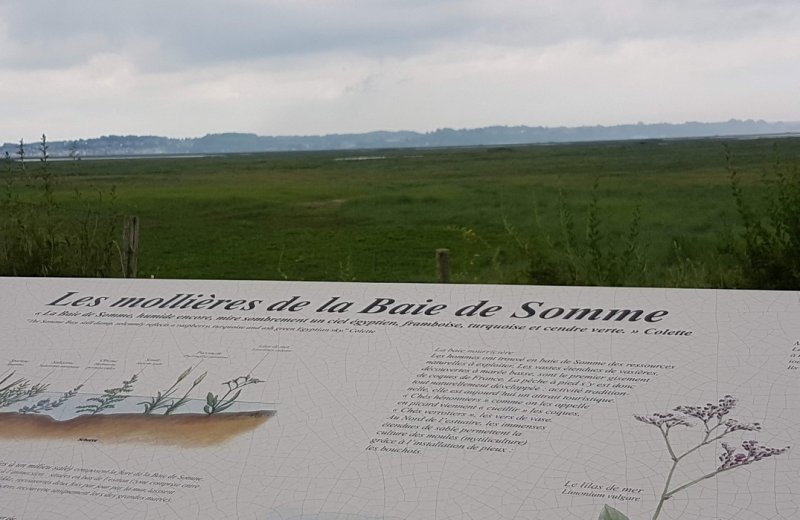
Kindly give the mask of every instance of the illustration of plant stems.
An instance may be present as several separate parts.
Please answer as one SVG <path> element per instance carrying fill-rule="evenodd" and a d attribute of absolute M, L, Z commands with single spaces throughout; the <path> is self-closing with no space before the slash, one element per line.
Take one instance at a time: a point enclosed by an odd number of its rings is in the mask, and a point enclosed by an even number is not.
<path fill-rule="evenodd" d="M 210 392 L 207 394 L 206 403 L 204 410 L 206 414 L 210 415 L 221 412 L 232 406 L 241 393 L 244 387 L 253 384 L 262 383 L 263 381 L 248 375 L 238 377 L 234 379 L 223 383 L 229 389 L 221 397 Z"/>
<path fill-rule="evenodd" d="M 96 404 L 88 404 L 82 405 L 76 408 L 77 413 L 87 413 L 94 415 L 104 410 L 114 408 L 117 403 L 125 399 L 129 393 L 133 390 L 133 384 L 137 381 L 138 376 L 134 374 L 129 380 L 123 382 L 123 386 L 104 390 L 102 396 L 86 399 Z"/>
<path fill-rule="evenodd" d="M 19 409 L 19 413 L 24 414 L 35 414 L 47 411 L 51 411 L 63 405 L 70 399 L 75 396 L 83 385 L 78 385 L 76 388 L 64 393 L 59 399 L 51 399 L 49 398 L 41 400 L 31 405 L 25 406 Z"/>
<path fill-rule="evenodd" d="M 182 406 L 188 401 L 188 397 L 195 387 L 197 387 L 207 375 L 207 372 L 205 372 L 195 380 L 192 385 L 182 397 L 178 400 L 174 400 L 167 408 L 164 415 L 169 415 L 176 410 Z"/>
<path fill-rule="evenodd" d="M 775 448 L 764 446 L 753 440 L 747 440 L 742 443 L 742 451 L 737 452 L 737 448 L 722 442 L 723 452 L 719 457 L 720 465 L 713 471 L 680 485 L 674 486 L 672 482 L 676 469 L 682 460 L 706 446 L 719 440 L 736 431 L 761 431 L 760 423 L 741 423 L 734 419 L 722 419 L 735 407 L 737 400 L 732 396 L 726 395 L 715 404 L 709 403 L 703 406 L 677 406 L 672 413 L 657 413 L 647 416 L 634 415 L 635 419 L 658 428 L 663 438 L 672 463 L 652 519 L 657 520 L 662 511 L 665 502 L 678 493 L 698 483 L 728 471 L 786 452 L 791 447 Z M 677 426 L 692 427 L 696 425 L 690 419 L 700 420 L 704 431 L 700 442 L 682 453 L 676 451 L 670 438 L 671 429 Z"/>
<path fill-rule="evenodd" d="M 189 375 L 192 370 L 191 366 L 181 374 L 179 376 L 172 386 L 163 392 L 159 391 L 156 396 L 151 397 L 149 401 L 137 403 L 145 406 L 144 414 L 148 415 L 161 408 L 166 408 L 171 405 L 167 401 L 176 390 L 179 383 Z"/>
<path fill-rule="evenodd" d="M 16 403 L 21 402 L 39 395 L 47 389 L 48 385 L 42 383 L 31 385 L 29 380 L 25 378 L 10 379 L 16 374 L 14 370 L 0 380 L 0 408 L 4 408 Z"/>

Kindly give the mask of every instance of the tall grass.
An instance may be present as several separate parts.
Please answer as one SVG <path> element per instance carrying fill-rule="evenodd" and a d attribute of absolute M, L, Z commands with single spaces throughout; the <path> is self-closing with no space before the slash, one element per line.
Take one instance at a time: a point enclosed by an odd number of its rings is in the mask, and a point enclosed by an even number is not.
<path fill-rule="evenodd" d="M 673 287 L 701 287 L 775 289 L 800 289 L 800 170 L 796 164 L 786 164 L 778 157 L 763 176 L 761 185 L 742 186 L 730 154 L 726 150 L 726 163 L 735 209 L 741 221 L 741 226 L 728 225 L 713 243 L 706 244 L 703 258 L 693 257 L 690 251 L 691 237 L 679 236 L 671 238 L 667 261 L 657 273 L 649 267 L 654 261 L 641 231 L 642 209 L 638 202 L 628 217 L 626 232 L 618 231 L 620 214 L 602 210 L 599 192 L 600 178 L 595 179 L 588 203 L 572 201 L 560 190 L 558 196 L 557 233 L 547 232 L 541 222 L 535 202 L 530 212 L 532 221 L 518 227 L 504 218 L 506 241 L 496 246 L 470 228 L 457 228 L 465 240 L 483 245 L 488 259 L 497 282 L 547 285 L 628 286 L 663 285 Z M 459 279 L 475 282 L 483 281 L 476 277 L 461 271 Z M 466 265 L 476 268 L 480 254 L 475 254 Z M 525 236 L 518 228 L 533 229 Z M 757 193 L 760 200 L 753 204 Z"/>
<path fill-rule="evenodd" d="M 637 203 L 630 216 L 627 231 L 624 235 L 611 232 L 601 211 L 599 194 L 600 178 L 594 180 L 589 203 L 586 210 L 582 241 L 578 236 L 573 211 L 562 191 L 559 195 L 559 209 L 562 243 L 549 241 L 552 248 L 550 264 L 562 264 L 566 266 L 559 282 L 568 285 L 634 285 L 644 283 L 647 277 L 647 266 L 644 253 L 646 247 L 642 242 L 640 233 L 641 213 L 641 206 Z M 528 282 L 539 283 L 537 267 L 533 265 L 533 260 L 541 261 L 541 258 L 532 259 Z"/>
<path fill-rule="evenodd" d="M 85 191 L 77 189 L 72 194 L 73 200 L 69 210 L 63 208 L 56 196 L 56 187 L 60 179 L 52 173 L 46 136 L 42 135 L 39 145 L 38 165 L 30 165 L 26 163 L 22 141 L 16 160 L 5 154 L 2 168 L 4 193 L 0 201 L 0 276 L 113 276 L 120 272 L 118 247 L 115 241 L 119 232 L 120 216 L 115 207 L 115 195 L 113 187 L 107 193 L 100 190 Z"/>
<path fill-rule="evenodd" d="M 800 170 L 797 163 L 786 164 L 782 161 L 776 146 L 774 163 L 765 172 L 763 179 L 766 188 L 760 211 L 755 210 L 752 202 L 741 185 L 730 151 L 726 149 L 726 166 L 730 175 L 732 192 L 738 213 L 742 221 L 743 229 L 737 242 L 731 248 L 738 254 L 744 282 L 749 287 L 765 289 L 800 289 Z"/>
<path fill-rule="evenodd" d="M 800 290 L 800 168 L 796 162 L 782 161 L 776 142 L 772 153 L 775 159 L 765 170 L 759 182 L 742 183 L 729 148 L 724 146 L 724 160 L 731 194 L 731 209 L 739 220 L 739 224 L 723 223 L 715 239 L 701 243 L 691 235 L 643 235 L 641 201 L 625 216 L 611 201 L 613 192 L 601 197 L 600 178 L 595 178 L 588 200 L 573 190 L 569 195 L 559 189 L 555 220 L 556 229 L 544 227 L 540 220 L 538 204 L 534 202 L 527 218 L 511 223 L 504 217 L 507 241 L 492 244 L 472 229 L 462 235 L 485 246 L 484 256 L 492 259 L 481 264 L 491 265 L 496 281 L 503 283 L 521 283 L 555 285 L 704 287 Z M 476 253 L 469 265 L 480 266 Z M 661 251 L 662 260 L 653 253 L 654 248 Z M 480 282 L 475 276 L 467 281 Z M 612 205 L 611 211 L 603 205 Z M 525 235 L 519 229 L 529 230 Z"/>
<path fill-rule="evenodd" d="M 538 204 L 535 199 L 530 209 L 531 221 L 516 225 L 507 218 L 502 219 L 507 235 L 504 243 L 494 246 L 471 229 L 458 227 L 464 239 L 482 244 L 485 248 L 498 281 L 505 283 L 596 286 L 641 285 L 649 282 L 645 243 L 641 235 L 641 205 L 637 203 L 630 214 L 626 231 L 621 233 L 610 228 L 608 215 L 603 212 L 600 203 L 600 177 L 594 181 L 588 203 L 582 206 L 569 200 L 561 189 L 558 193 L 558 228 L 556 233 L 547 231 L 540 220 Z M 585 218 L 577 224 L 576 208 Z M 527 234 L 519 230 L 524 228 L 529 230 Z"/>

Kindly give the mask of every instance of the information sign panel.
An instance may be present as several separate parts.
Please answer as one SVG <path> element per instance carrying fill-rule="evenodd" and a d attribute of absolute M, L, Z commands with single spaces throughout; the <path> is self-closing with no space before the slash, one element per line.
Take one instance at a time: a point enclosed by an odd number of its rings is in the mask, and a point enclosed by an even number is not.
<path fill-rule="evenodd" d="M 0 519 L 37 520 L 70 518 L 345 519 L 679 519 L 683 520 L 800 518 L 800 292 L 779 292 L 512 286 L 3 278 L 0 289 Z"/>

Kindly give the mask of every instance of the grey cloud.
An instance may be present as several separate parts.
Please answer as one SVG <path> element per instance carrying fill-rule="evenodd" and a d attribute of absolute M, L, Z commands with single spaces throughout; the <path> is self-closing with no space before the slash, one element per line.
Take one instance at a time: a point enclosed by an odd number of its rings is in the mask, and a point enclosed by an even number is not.
<path fill-rule="evenodd" d="M 93 56 L 103 53 L 122 54 L 141 70 L 178 71 L 214 64 L 248 63 L 253 60 L 347 53 L 374 58 L 404 58 L 426 53 L 442 45 L 468 48 L 477 45 L 493 45 L 514 49 L 562 44 L 577 40 L 604 44 L 653 39 L 704 40 L 741 38 L 759 31 L 779 32 L 792 30 L 800 24 L 800 5 L 794 0 L 749 1 L 745 0 L 576 0 L 568 2 L 539 0 L 295 0 L 291 1 L 227 0 L 187 0 L 122 2 L 111 0 L 83 0 L 79 3 L 50 0 L 0 1 L 0 66 L 11 68 L 67 68 L 87 62 Z"/>
<path fill-rule="evenodd" d="M 218 63 L 234 63 L 274 57 L 299 56 L 344 52 L 378 58 L 387 57 L 404 58 L 429 51 L 439 46 L 497 45 L 512 48 L 552 45 L 576 40 L 613 43 L 636 39 L 734 39 L 759 31 L 793 30 L 800 21 L 800 5 L 794 0 L 749 1 L 741 0 L 613 0 L 604 1 L 462 0 L 399 1 L 383 0 L 296 0 L 287 2 L 244 0 L 213 1 L 189 0 L 119 2 L 106 0 L 87 0 L 76 2 L 26 0 L 0 2 L 1 34 L 11 44 L 0 50 L 0 66 L 19 68 L 64 68 L 84 63 L 98 53 L 121 53 L 143 70 L 180 70 Z"/>
<path fill-rule="evenodd" d="M 366 3 L 362 9 L 355 2 L 257 2 L 242 0 L 221 2 L 181 1 L 160 2 L 146 1 L 121 3 L 92 0 L 81 2 L 80 7 L 60 2 L 23 2 L 2 5 L 0 15 L 6 20 L 5 33 L 25 54 L 0 57 L 5 63 L 20 66 L 69 66 L 84 62 L 97 53 L 127 53 L 145 69 L 157 62 L 179 69 L 197 64 L 238 61 L 286 55 L 344 51 L 372 55 L 392 55 L 409 53 L 427 45 L 430 40 L 458 37 L 469 25 L 452 3 L 442 2 L 438 4 L 379 2 Z"/>

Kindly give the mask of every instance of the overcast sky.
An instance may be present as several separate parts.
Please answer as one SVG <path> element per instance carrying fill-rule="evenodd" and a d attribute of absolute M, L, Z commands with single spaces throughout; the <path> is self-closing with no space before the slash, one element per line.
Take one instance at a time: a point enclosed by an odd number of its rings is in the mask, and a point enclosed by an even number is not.
<path fill-rule="evenodd" d="M 403 129 L 425 131 L 443 127 L 461 128 L 494 125 L 568 126 L 646 122 L 720 121 L 732 118 L 800 121 L 800 1 L 796 0 L 359 0 L 132 0 L 0 0 L 0 141 L 34 140 L 44 131 L 51 140 L 115 134 L 152 134 L 185 138 L 230 130 L 265 135 L 316 134 Z"/>

